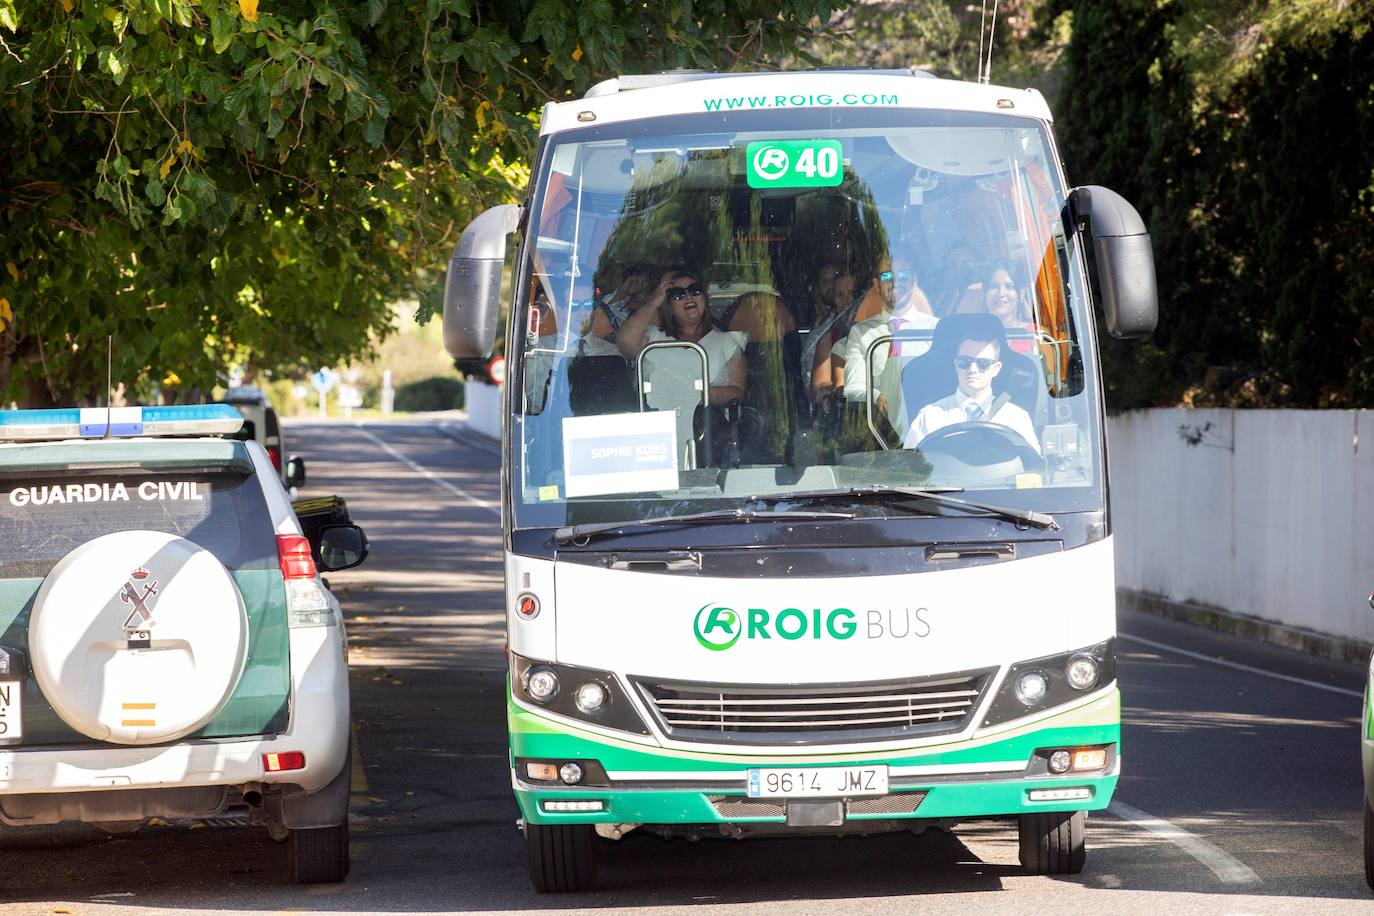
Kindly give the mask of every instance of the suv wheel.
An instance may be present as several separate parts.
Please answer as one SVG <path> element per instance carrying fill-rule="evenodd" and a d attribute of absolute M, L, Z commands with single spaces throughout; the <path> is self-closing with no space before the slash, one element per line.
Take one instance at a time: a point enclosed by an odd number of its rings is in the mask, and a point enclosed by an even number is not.
<path fill-rule="evenodd" d="M 320 828 L 290 830 L 289 847 L 292 880 L 297 883 L 306 884 L 336 883 L 344 880 L 350 871 L 348 825 L 346 821 L 343 825 Z"/>

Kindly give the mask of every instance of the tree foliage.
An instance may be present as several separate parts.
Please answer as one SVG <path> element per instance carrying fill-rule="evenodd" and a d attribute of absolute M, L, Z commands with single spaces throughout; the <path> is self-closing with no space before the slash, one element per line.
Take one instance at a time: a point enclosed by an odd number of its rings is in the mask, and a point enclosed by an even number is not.
<path fill-rule="evenodd" d="M 861 65 L 882 68 L 919 68 L 942 77 L 969 80 L 979 79 L 979 64 L 991 45 L 991 81 L 1008 85 L 1033 85 L 1043 89 L 1054 79 L 1054 65 L 1067 42 L 1069 18 L 1049 0 L 989 0 L 981 4 L 960 0 L 876 0 L 853 4 L 835 16 L 830 29 L 817 38 L 815 51 L 826 63 L 835 66 Z"/>
<path fill-rule="evenodd" d="M 1170 4 L 1139 0 L 1081 0 L 1072 4 L 1073 37 L 1065 58 L 1058 130 L 1072 180 L 1111 185 L 1134 201 L 1152 231 L 1160 285 L 1160 327 L 1151 340 L 1108 345 L 1104 372 L 1116 407 L 1186 404 L 1323 407 L 1368 405 L 1374 394 L 1374 276 L 1366 269 L 1374 252 L 1374 166 L 1365 151 L 1374 139 L 1374 5 L 1310 0 L 1182 0 Z"/>
<path fill-rule="evenodd" d="M 114 379 L 145 395 L 151 387 L 209 387 L 226 366 L 247 364 L 266 369 L 319 364 L 358 355 L 388 326 L 387 303 L 408 295 L 432 302 L 455 235 L 478 208 L 519 195 L 541 105 L 577 95 L 604 76 L 690 66 L 746 68 L 790 54 L 815 17 L 829 15 L 828 0 L 674 0 L 650 4 L 612 0 L 572 4 L 557 0 L 424 0 L 420 2 L 317 0 L 0 0 L 0 401 L 70 402 L 103 392 L 107 334 L 114 337 Z"/>

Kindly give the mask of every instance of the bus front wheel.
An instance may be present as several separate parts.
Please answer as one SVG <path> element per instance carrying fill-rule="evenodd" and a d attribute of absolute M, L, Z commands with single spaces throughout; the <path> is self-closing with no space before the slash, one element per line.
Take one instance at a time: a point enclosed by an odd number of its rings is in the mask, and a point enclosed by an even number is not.
<path fill-rule="evenodd" d="M 535 890 L 541 893 L 555 893 L 589 891 L 594 887 L 596 878 L 594 838 L 594 828 L 589 825 L 540 825 L 526 822 L 524 826 L 527 848 L 529 875 Z"/>
<path fill-rule="evenodd" d="M 1076 874 L 1082 870 L 1085 860 L 1085 811 L 1072 812 L 1039 812 L 1019 815 L 1019 835 L 1020 863 L 1028 873 L 1045 875 Z"/>

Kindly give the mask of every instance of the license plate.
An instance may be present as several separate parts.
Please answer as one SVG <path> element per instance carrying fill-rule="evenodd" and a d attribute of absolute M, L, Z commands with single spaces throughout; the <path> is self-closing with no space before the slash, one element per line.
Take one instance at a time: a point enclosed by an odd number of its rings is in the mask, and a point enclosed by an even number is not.
<path fill-rule="evenodd" d="M 888 793 L 888 772 L 886 764 L 845 768 L 839 767 L 775 769 L 752 768 L 748 770 L 748 797 L 755 798 L 775 797 L 788 798 L 833 798 L 883 795 Z"/>
<path fill-rule="evenodd" d="M 23 730 L 22 715 L 22 690 L 21 681 L 0 681 L 0 742 L 13 742 L 22 739 Z"/>

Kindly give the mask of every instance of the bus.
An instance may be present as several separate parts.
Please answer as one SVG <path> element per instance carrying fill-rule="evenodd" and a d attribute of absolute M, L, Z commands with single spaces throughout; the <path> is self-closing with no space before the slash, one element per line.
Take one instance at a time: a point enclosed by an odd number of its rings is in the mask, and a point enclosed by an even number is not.
<path fill-rule="evenodd" d="M 1108 334 L 1128 338 L 1150 334 L 1158 317 L 1150 236 L 1132 205 L 1105 187 L 1067 185 L 1045 101 L 1038 92 L 947 80 L 904 70 L 748 73 L 678 72 L 607 79 L 578 99 L 545 106 L 527 200 L 486 210 L 464 230 L 447 268 L 444 343 L 455 359 L 489 355 L 501 323 L 503 279 L 513 292 L 505 326 L 502 504 L 509 673 L 507 703 L 511 775 L 535 889 L 558 893 L 594 887 L 597 860 L 631 830 L 684 839 L 939 830 L 986 818 L 1015 822 L 1022 868 L 1037 874 L 1078 873 L 1085 860 L 1085 814 L 1108 806 L 1121 770 L 1113 552 L 1095 298 Z"/>

